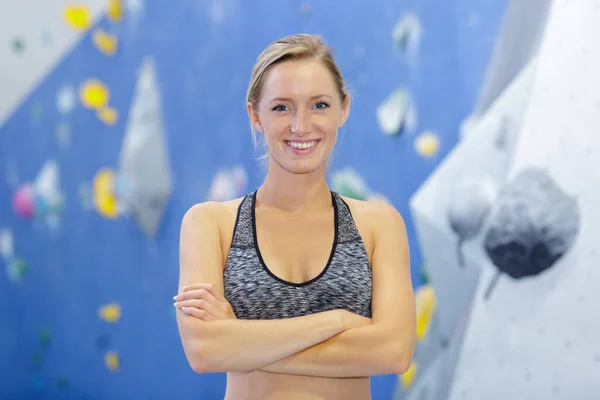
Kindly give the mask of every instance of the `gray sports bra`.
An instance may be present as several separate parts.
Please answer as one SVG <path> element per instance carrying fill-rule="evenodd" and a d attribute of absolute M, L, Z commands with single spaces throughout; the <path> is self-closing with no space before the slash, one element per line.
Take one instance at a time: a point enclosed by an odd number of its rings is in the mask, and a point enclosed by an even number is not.
<path fill-rule="evenodd" d="M 354 222 L 348 205 L 336 192 L 332 192 L 332 201 L 335 213 L 335 238 L 328 262 L 321 273 L 309 281 L 301 283 L 294 283 L 283 280 L 273 274 L 264 263 L 256 241 L 255 206 L 256 192 L 252 192 L 243 199 L 238 209 L 232 242 L 224 270 L 224 293 L 238 319 L 278 319 L 295 317 L 335 309 L 343 309 L 370 318 L 371 314 L 372 282 L 371 269 L 366 249 Z"/>

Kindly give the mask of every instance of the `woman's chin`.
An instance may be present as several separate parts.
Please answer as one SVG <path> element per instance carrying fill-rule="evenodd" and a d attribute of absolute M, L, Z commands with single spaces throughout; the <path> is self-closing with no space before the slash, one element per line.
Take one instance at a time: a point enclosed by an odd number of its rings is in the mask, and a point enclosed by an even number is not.
<path fill-rule="evenodd" d="M 318 160 L 310 160 L 307 159 L 303 160 L 296 160 L 286 163 L 286 168 L 288 172 L 301 175 L 305 174 L 309 174 L 320 170 L 322 166 Z"/>

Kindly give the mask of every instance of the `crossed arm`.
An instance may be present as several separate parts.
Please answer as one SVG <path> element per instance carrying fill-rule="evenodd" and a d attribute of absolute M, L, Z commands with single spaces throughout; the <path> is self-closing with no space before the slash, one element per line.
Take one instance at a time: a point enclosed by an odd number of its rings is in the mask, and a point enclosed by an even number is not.
<path fill-rule="evenodd" d="M 415 306 L 409 268 L 409 254 L 403 218 L 392 207 L 381 204 L 370 204 L 372 217 L 376 224 L 372 262 L 373 279 L 372 320 L 341 310 L 335 310 L 294 318 L 279 320 L 237 320 L 223 296 L 221 240 L 218 225 L 218 204 L 204 203 L 192 208 L 184 217 L 181 228 L 180 251 L 180 292 L 176 300 L 182 305 L 195 304 L 196 307 L 179 309 L 177 319 L 181 338 L 188 362 L 196 372 L 241 372 L 260 370 L 274 373 L 329 377 L 351 377 L 404 373 L 410 364 L 415 346 Z M 184 291 L 185 286 L 206 285 L 206 289 Z"/>

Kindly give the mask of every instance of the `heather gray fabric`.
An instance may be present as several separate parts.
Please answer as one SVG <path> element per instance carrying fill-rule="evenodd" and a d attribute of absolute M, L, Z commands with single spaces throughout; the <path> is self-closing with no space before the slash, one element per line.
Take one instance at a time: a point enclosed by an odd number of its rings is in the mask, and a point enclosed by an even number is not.
<path fill-rule="evenodd" d="M 239 207 L 231 247 L 224 271 L 224 285 L 225 297 L 231 305 L 238 319 L 278 319 L 295 317 L 335 309 L 343 309 L 370 318 L 371 310 L 372 281 L 370 264 L 364 244 L 355 225 L 348 206 L 336 192 L 332 192 L 332 202 L 335 213 L 335 238 L 329 260 L 320 274 L 312 280 L 299 284 L 285 281 L 272 274 L 263 261 L 256 241 L 255 208 L 256 191 L 245 197 Z"/>

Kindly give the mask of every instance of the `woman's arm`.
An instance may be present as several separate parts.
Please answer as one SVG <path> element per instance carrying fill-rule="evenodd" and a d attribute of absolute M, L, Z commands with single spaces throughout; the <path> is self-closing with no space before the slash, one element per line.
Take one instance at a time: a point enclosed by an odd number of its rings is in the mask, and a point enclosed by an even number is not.
<path fill-rule="evenodd" d="M 193 370 L 199 373 L 210 372 L 240 372 L 258 369 L 326 340 L 348 328 L 355 326 L 360 320 L 351 318 L 348 313 L 338 310 L 283 320 L 251 321 L 231 319 L 206 321 L 192 317 L 178 310 L 177 321 L 184 350 L 189 363 Z M 184 286 L 198 282 L 212 283 L 222 296 L 223 291 L 223 259 L 219 226 L 220 205 L 216 203 L 204 203 L 192 207 L 184 216 L 181 227 L 180 246 L 180 266 L 179 293 Z"/>
<path fill-rule="evenodd" d="M 369 214 L 374 222 L 374 251 L 372 259 L 373 288 L 372 307 L 372 324 L 344 331 L 328 340 L 262 368 L 262 370 L 275 373 L 332 377 L 354 377 L 404 373 L 410 365 L 413 356 L 416 339 L 416 309 L 410 273 L 409 251 L 404 221 L 398 212 L 390 206 L 384 204 L 370 203 L 364 207 L 371 207 Z"/>

